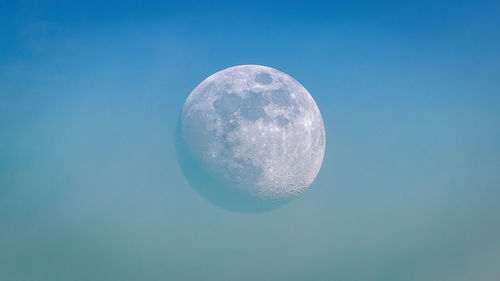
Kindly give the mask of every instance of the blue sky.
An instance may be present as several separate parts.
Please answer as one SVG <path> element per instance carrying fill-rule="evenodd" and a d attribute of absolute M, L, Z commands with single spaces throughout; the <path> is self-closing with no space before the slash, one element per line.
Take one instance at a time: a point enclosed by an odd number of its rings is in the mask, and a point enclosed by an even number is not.
<path fill-rule="evenodd" d="M 500 255 L 500 146 L 500 55 L 500 5 L 493 1 L 461 1 L 377 2 L 369 1 L 293 2 L 289 1 L 217 2 L 106 2 L 21 1 L 0 3 L 0 280 L 454 280 L 493 280 L 498 274 Z M 176 160 L 174 138 L 177 117 L 187 96 L 204 78 L 221 69 L 240 64 L 260 64 L 276 68 L 294 77 L 312 94 L 322 113 L 327 132 L 327 150 L 323 167 L 314 185 L 296 200 L 270 213 L 240 214 L 218 208 L 202 198 L 187 184 Z"/>

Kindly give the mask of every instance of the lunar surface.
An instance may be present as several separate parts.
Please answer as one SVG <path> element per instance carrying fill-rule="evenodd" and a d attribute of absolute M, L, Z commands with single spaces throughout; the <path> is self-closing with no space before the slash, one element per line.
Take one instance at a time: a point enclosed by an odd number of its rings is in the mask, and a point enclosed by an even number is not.
<path fill-rule="evenodd" d="M 285 200 L 295 197 L 312 184 L 321 167 L 324 155 L 326 139 L 325 130 L 321 114 L 314 100 L 304 87 L 289 75 L 272 68 L 256 65 L 242 65 L 225 69 L 214 74 L 207 78 L 194 89 L 185 102 L 180 118 L 180 134 L 186 146 L 203 171 L 219 183 L 221 192 L 229 191 L 238 193 L 254 200 Z"/>

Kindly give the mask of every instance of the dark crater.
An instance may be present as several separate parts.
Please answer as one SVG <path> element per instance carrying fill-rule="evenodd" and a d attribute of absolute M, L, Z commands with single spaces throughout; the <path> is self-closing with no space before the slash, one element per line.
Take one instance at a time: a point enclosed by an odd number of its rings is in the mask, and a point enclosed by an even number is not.
<path fill-rule="evenodd" d="M 268 84 L 272 83 L 273 81 L 272 77 L 268 73 L 264 73 L 260 72 L 262 73 L 258 73 L 255 78 L 255 81 L 261 84 L 267 85 Z"/>

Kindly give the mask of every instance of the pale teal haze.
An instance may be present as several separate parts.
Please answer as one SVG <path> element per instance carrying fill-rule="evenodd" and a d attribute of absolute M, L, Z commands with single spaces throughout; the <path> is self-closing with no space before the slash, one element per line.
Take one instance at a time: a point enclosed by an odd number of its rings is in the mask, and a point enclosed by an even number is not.
<path fill-rule="evenodd" d="M 500 280 L 500 6 L 498 1 L 146 1 L 27 1 L 1 1 L 0 6 L 0 281 L 134 281 L 256 281 L 485 281 Z M 225 207 L 197 191 L 183 173 L 178 148 L 179 118 L 188 95 L 205 79 L 216 72 L 237 65 L 263 65 L 282 71 L 297 80 L 311 94 L 321 113 L 326 133 L 326 148 L 322 165 L 313 184 L 287 203 L 258 212 L 231 209 L 231 199 L 224 197 Z M 281 172 L 295 177 L 292 186 L 310 166 L 297 161 L 303 168 Z M 253 161 L 264 161 L 269 154 L 255 149 Z M 287 122 L 277 114 L 275 122 Z"/>

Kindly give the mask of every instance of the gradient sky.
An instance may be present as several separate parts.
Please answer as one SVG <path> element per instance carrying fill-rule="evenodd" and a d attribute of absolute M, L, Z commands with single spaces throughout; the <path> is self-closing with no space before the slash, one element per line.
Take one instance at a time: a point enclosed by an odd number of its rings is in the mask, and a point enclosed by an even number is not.
<path fill-rule="evenodd" d="M 342 1 L 297 3 L 290 1 L 172 2 L 84 1 L 2 1 L 0 11 L 0 281 L 37 280 L 65 281 L 156 280 L 247 280 L 476 281 L 499 280 L 500 269 L 500 5 L 494 1 L 426 1 L 410 2 Z M 239 64 L 259 64 L 276 68 L 294 77 L 312 94 L 322 113 L 327 132 L 327 150 L 322 169 L 314 185 L 297 199 L 275 211 L 255 214 L 234 213 L 210 204 L 188 185 L 176 160 L 174 138 L 177 117 L 187 96 L 203 79 L 217 71 Z"/>

